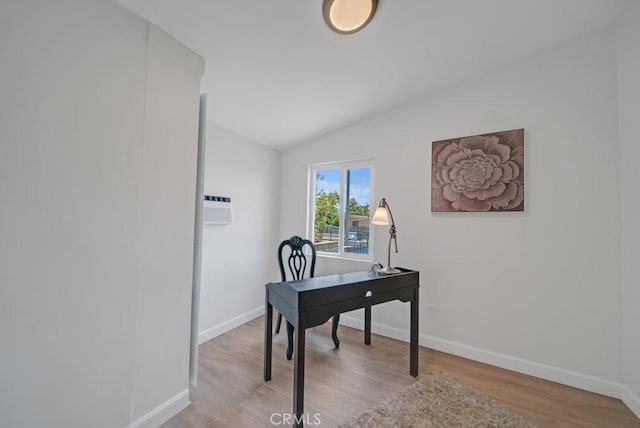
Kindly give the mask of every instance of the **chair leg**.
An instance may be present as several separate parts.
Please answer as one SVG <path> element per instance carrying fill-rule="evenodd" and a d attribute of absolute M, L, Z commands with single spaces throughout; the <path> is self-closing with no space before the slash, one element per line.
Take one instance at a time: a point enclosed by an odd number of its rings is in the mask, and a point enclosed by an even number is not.
<path fill-rule="evenodd" d="M 332 338 L 336 348 L 339 348 L 340 342 L 340 341 L 337 335 L 337 330 L 340 317 L 339 313 L 338 315 L 333 316 L 332 323 Z"/>
<path fill-rule="evenodd" d="M 292 359 L 293 351 L 293 342 L 294 326 L 290 323 L 287 321 L 286 323 L 288 343 L 286 353 L 287 360 L 291 360 Z"/>
<path fill-rule="evenodd" d="M 278 313 L 278 316 L 276 325 L 275 330 L 275 334 L 278 334 L 280 330 L 282 318 L 282 314 L 280 313 Z"/>

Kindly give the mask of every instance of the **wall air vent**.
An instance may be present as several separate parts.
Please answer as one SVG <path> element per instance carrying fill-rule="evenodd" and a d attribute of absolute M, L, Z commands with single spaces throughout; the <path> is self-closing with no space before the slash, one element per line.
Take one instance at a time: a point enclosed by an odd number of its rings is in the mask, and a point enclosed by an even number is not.
<path fill-rule="evenodd" d="M 204 195 L 203 214 L 203 224 L 228 224 L 232 223 L 232 206 L 230 197 Z"/>

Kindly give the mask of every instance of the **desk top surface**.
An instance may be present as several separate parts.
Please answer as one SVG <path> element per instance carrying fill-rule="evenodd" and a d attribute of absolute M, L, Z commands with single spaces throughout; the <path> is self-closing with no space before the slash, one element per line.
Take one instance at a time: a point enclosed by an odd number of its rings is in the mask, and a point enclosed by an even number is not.
<path fill-rule="evenodd" d="M 271 283 L 266 285 L 274 284 L 274 286 L 286 284 L 298 293 L 302 293 L 335 287 L 343 286 L 349 284 L 355 284 L 374 281 L 393 281 L 401 279 L 407 279 L 407 276 L 411 276 L 415 275 L 417 280 L 418 272 L 413 270 L 398 268 L 403 272 L 390 275 L 384 275 L 369 271 L 364 271 L 344 273 L 321 276 L 295 281 L 289 281 L 278 283 Z"/>

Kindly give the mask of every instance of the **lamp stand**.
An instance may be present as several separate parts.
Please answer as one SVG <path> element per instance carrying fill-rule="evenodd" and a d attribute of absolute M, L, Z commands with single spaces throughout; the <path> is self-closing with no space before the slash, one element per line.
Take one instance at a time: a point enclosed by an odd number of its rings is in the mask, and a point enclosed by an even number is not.
<path fill-rule="evenodd" d="M 372 220 L 371 219 L 372 224 L 381 225 L 387 225 L 391 224 L 389 231 L 389 238 L 388 249 L 387 266 L 376 271 L 381 274 L 395 274 L 403 272 L 390 266 L 391 265 L 391 242 L 395 241 L 395 252 L 398 252 L 397 246 L 396 227 L 390 207 L 385 198 L 382 198 L 378 205 Z"/>
<path fill-rule="evenodd" d="M 389 233 L 388 251 L 387 266 L 377 271 L 382 274 L 393 274 L 400 273 L 401 271 L 392 267 L 391 266 L 390 257 L 391 259 L 391 242 L 396 240 L 396 252 L 397 252 L 396 229 L 394 224 L 392 224 Z"/>

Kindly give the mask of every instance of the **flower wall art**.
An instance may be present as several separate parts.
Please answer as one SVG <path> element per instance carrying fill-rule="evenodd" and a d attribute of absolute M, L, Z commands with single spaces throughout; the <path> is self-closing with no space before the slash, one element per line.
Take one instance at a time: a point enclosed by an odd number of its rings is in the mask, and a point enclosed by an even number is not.
<path fill-rule="evenodd" d="M 524 129 L 513 130 L 432 142 L 432 212 L 451 212 L 524 211 Z"/>

